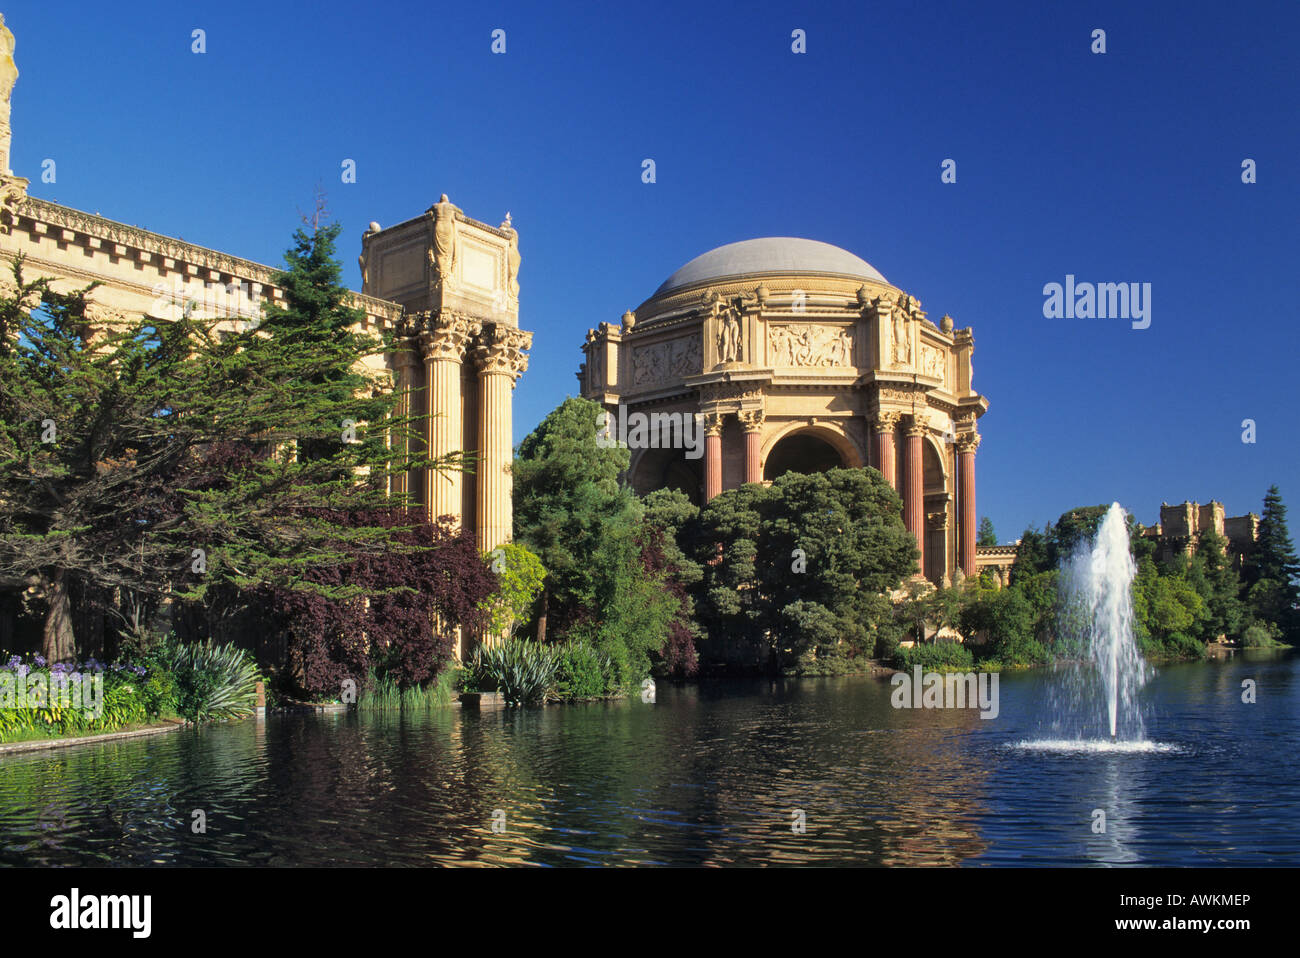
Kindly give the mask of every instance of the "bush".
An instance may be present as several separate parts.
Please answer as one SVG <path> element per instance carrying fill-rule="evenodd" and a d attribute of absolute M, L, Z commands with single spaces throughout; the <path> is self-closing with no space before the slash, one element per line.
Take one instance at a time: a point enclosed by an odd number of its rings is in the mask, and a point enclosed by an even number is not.
<path fill-rule="evenodd" d="M 582 642 L 571 641 L 557 647 L 556 674 L 556 693 L 561 700 L 570 700 L 605 696 L 612 686 L 613 668 L 609 656 Z"/>
<path fill-rule="evenodd" d="M 240 717 L 251 714 L 256 706 L 256 686 L 258 671 L 252 655 L 232 645 L 217 645 L 209 642 L 186 644 L 170 643 L 162 651 L 161 658 L 173 675 L 178 689 L 178 712 L 193 722 Z"/>
<path fill-rule="evenodd" d="M 512 640 L 495 646 L 481 646 L 477 648 L 471 661 L 475 684 L 482 691 L 500 691 L 509 707 L 543 703 L 556 687 L 558 657 L 557 648 L 525 640 Z"/>
<path fill-rule="evenodd" d="M 963 644 L 946 642 L 921 644 L 908 648 L 899 648 L 894 659 L 894 666 L 903 670 L 910 670 L 915 666 L 920 665 L 924 671 L 968 671 L 974 668 L 974 660 L 970 649 Z"/>

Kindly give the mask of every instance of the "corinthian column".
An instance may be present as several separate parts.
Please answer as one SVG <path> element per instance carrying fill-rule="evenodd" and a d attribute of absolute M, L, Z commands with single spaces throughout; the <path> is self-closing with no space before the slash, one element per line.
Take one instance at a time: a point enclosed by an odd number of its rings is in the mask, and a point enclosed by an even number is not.
<path fill-rule="evenodd" d="M 963 574 L 968 577 L 976 575 L 976 556 L 977 534 L 975 471 L 975 453 L 980 442 L 980 436 L 974 432 L 957 437 L 957 446 L 959 465 L 959 513 L 960 563 Z"/>
<path fill-rule="evenodd" d="M 709 501 L 722 492 L 722 473 L 721 434 L 723 419 L 721 414 L 707 414 L 705 418 L 705 502 Z"/>
<path fill-rule="evenodd" d="M 419 339 L 425 366 L 425 403 L 421 413 L 425 415 L 426 443 L 429 459 L 435 462 L 461 449 L 460 420 L 461 388 L 461 366 L 468 340 L 477 329 L 477 325 L 462 318 L 435 316 Z M 435 521 L 442 516 L 451 516 L 456 526 L 462 522 L 461 488 L 462 478 L 460 471 L 429 468 L 424 471 L 425 501 L 430 521 Z"/>
<path fill-rule="evenodd" d="M 745 468 L 745 483 L 758 483 L 762 481 L 760 458 L 761 448 L 761 437 L 765 414 L 761 411 L 742 411 L 737 415 L 744 432 Z"/>
<path fill-rule="evenodd" d="M 874 421 L 876 456 L 877 467 L 892 488 L 898 489 L 895 446 L 895 432 L 901 417 L 898 412 L 882 411 L 877 414 Z"/>
<path fill-rule="evenodd" d="M 415 380 L 414 373 L 419 360 L 415 352 L 409 348 L 391 354 L 391 362 L 394 372 L 396 399 L 391 415 L 392 419 L 400 423 L 390 435 L 390 443 L 395 455 L 395 469 L 392 476 L 391 494 L 395 496 L 408 496 L 413 492 L 412 473 L 406 466 L 410 458 L 409 424 L 403 421 L 412 417 L 412 391 Z"/>
<path fill-rule="evenodd" d="M 510 540 L 512 535 L 512 478 L 510 472 L 512 457 L 512 390 L 518 378 L 527 368 L 527 349 L 531 346 L 532 334 L 500 324 L 486 324 L 474 353 L 479 372 L 479 461 L 476 478 L 477 496 L 476 529 L 479 549 L 485 553 Z"/>
<path fill-rule="evenodd" d="M 906 528 L 915 536 L 921 554 L 918 558 L 918 569 L 923 575 L 925 566 L 924 557 L 925 522 L 922 455 L 922 442 L 927 430 L 924 420 L 919 417 L 914 417 L 905 430 L 907 441 L 906 476 L 904 495 L 904 515 Z"/>

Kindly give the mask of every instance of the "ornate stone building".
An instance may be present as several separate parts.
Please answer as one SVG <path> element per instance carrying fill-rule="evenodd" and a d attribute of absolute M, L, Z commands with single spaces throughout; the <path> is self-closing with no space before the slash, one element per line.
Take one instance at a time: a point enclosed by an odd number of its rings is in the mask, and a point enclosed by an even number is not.
<path fill-rule="evenodd" d="M 922 548 L 921 570 L 932 583 L 950 582 L 976 571 L 975 453 L 981 439 L 975 425 L 989 403 L 971 387 L 973 334 L 944 316 L 936 326 L 915 298 L 891 284 L 867 262 L 838 247 L 806 239 L 762 238 L 722 246 L 687 262 L 618 325 L 605 323 L 587 333 L 579 379 L 582 395 L 604 405 L 614 417 L 643 413 L 703 415 L 706 435 L 701 459 L 656 438 L 632 451 L 628 480 L 640 494 L 664 487 L 681 488 L 699 503 L 745 482 L 768 482 L 787 471 L 819 471 L 839 466 L 877 468 L 902 496 L 905 523 Z"/>
<path fill-rule="evenodd" d="M 437 454 L 465 450 L 479 459 L 474 476 L 415 471 L 398 478 L 395 491 L 407 491 L 432 517 L 447 515 L 476 533 L 481 550 L 488 551 L 511 537 L 512 389 L 526 366 L 532 334 L 518 329 L 519 237 L 508 219 L 497 228 L 467 217 L 444 196 L 423 214 L 384 230 L 373 222 L 362 238 L 362 293 L 352 293 L 350 305 L 364 312 L 363 330 L 397 330 L 405 349 L 370 361 L 371 372 L 390 374 L 402 415 L 428 415 L 424 443 Z M 18 74 L 13 62 L 13 37 L 0 21 L 0 288 L 13 289 L 11 263 L 16 254 L 26 256 L 24 278 L 50 277 L 61 292 L 101 283 L 90 295 L 89 318 L 105 325 L 147 315 L 160 320 L 175 319 L 185 310 L 236 325 L 258 318 L 264 302 L 282 300 L 271 267 L 28 196 L 29 181 L 9 171 L 9 97 Z"/>

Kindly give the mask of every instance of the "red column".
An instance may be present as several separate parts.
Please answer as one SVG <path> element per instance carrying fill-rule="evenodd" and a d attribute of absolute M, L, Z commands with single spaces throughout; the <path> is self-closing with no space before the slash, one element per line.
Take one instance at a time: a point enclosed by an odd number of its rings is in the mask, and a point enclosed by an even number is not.
<path fill-rule="evenodd" d="M 962 571 L 966 577 L 974 576 L 977 570 L 976 555 L 977 533 L 975 469 L 975 454 L 980 438 L 976 433 L 961 437 L 958 441 L 959 474 L 960 560 Z"/>
<path fill-rule="evenodd" d="M 722 416 L 712 415 L 705 418 L 705 498 L 706 502 L 720 494 L 722 490 L 722 469 L 721 438 Z"/>
<path fill-rule="evenodd" d="M 764 414 L 760 411 L 755 412 L 740 412 L 739 418 L 744 430 L 745 472 L 744 483 L 758 483 L 762 481 L 762 476 L 760 459 L 761 441 L 761 433 Z"/>
<path fill-rule="evenodd" d="M 875 423 L 876 460 L 877 467 L 891 487 L 897 490 L 898 486 L 895 450 L 895 431 L 900 417 L 898 413 L 886 412 L 878 414 Z"/>
<path fill-rule="evenodd" d="M 925 518 L 923 493 L 922 441 L 927 427 L 921 422 L 914 420 L 906 429 L 907 443 L 906 474 L 904 494 L 904 515 L 906 528 L 915 536 L 920 553 L 918 560 L 918 570 L 923 573 L 925 568 L 924 553 L 924 526 Z"/>

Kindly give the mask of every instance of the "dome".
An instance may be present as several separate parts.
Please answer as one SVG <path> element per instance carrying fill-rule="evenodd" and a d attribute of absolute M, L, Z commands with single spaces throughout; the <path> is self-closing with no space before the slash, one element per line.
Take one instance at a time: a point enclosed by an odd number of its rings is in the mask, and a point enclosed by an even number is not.
<path fill-rule="evenodd" d="M 830 275 L 887 283 L 883 275 L 868 263 L 850 252 L 830 244 L 808 239 L 784 237 L 769 237 L 748 240 L 724 245 L 696 257 L 674 272 L 655 292 L 656 297 L 698 284 L 728 280 L 749 276 L 780 274 L 807 274 Z"/>

